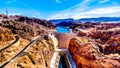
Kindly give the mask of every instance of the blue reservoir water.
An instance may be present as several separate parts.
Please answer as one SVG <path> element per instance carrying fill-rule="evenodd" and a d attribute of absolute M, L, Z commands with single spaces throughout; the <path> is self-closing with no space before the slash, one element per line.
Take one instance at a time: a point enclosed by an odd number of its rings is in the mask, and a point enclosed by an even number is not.
<path fill-rule="evenodd" d="M 69 29 L 65 27 L 61 26 L 58 26 L 57 28 L 57 32 L 60 33 L 70 33 Z"/>

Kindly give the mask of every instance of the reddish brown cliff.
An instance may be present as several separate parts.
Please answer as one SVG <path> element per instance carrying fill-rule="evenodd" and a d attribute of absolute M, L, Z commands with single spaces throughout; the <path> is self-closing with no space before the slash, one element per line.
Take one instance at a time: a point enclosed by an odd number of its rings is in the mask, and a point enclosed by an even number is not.
<path fill-rule="evenodd" d="M 120 67 L 120 56 L 119 58 L 120 55 L 119 55 L 115 57 L 111 56 L 112 57 L 108 57 L 108 54 L 107 56 L 100 52 L 100 49 L 98 45 L 94 42 L 92 42 L 86 38 L 87 39 L 83 38 L 79 38 L 79 40 L 78 40 L 74 38 L 74 39 L 71 40 L 69 46 L 69 50 L 73 58 L 73 59 L 75 62 L 77 66 L 77 68 L 115 68 L 113 67 L 118 68 Z"/>

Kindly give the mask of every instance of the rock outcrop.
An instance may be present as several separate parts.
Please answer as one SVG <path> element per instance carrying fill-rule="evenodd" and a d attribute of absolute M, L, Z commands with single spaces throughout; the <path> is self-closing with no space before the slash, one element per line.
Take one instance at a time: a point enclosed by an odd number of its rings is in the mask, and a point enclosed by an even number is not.
<path fill-rule="evenodd" d="M 110 40 L 109 40 L 105 43 L 109 45 L 104 48 L 105 50 L 106 55 L 107 54 L 112 53 L 119 53 L 120 55 L 119 51 L 120 53 L 120 34 L 118 35 L 116 35 L 110 38 Z"/>
<path fill-rule="evenodd" d="M 105 55 L 105 54 L 100 52 L 100 48 L 95 42 L 91 42 L 91 41 L 85 38 L 81 38 L 78 40 L 74 38 L 74 39 L 71 40 L 69 46 L 69 50 L 73 58 L 73 59 L 75 62 L 77 66 L 77 68 L 119 68 L 120 66 L 120 57 L 119 57 L 120 55 L 114 56 L 116 55 L 110 56 L 112 55 Z"/>
<path fill-rule="evenodd" d="M 96 39 L 94 40 L 101 44 L 105 44 L 110 38 L 116 35 L 120 34 L 120 24 L 118 23 L 110 23 L 96 24 L 90 23 L 92 24 L 88 23 L 90 24 L 80 24 L 76 26 L 75 24 L 73 27 L 69 27 L 72 28 L 73 32 L 77 33 L 79 37 L 80 36 L 84 36 L 94 39 Z"/>
<path fill-rule="evenodd" d="M 23 16 L 11 16 L 7 17 L 4 15 L 0 15 L 0 19 L 2 20 L 0 24 L 0 26 L 7 28 L 8 28 L 15 34 L 17 34 L 22 37 L 25 38 L 31 39 L 32 38 L 35 36 L 40 35 L 40 34 L 48 32 L 47 30 L 51 31 L 55 29 L 56 27 L 56 26 L 52 24 L 53 23 L 46 21 L 48 20 L 43 20 L 35 18 L 31 18 Z"/>
<path fill-rule="evenodd" d="M 6 28 L 0 27 L 0 49 L 4 48 L 5 47 L 11 43 L 13 40 L 14 42 L 14 36 L 12 32 L 8 29 Z"/>
<path fill-rule="evenodd" d="M 9 68 L 19 68 L 17 67 L 24 68 L 49 68 L 51 59 L 53 55 L 54 50 L 54 46 L 53 42 L 49 36 L 46 34 L 55 32 L 56 28 L 56 26 L 46 20 L 43 20 L 35 18 L 31 18 L 23 16 L 7 16 L 3 14 L 1 14 L 0 17 L 0 49 L 2 49 L 0 52 L 0 65 L 2 64 L 20 52 L 20 51 L 37 38 L 40 37 L 42 37 L 42 39 L 40 39 L 35 43 L 29 47 L 17 57 L 4 67 Z M 16 39 L 13 37 L 15 36 L 19 37 L 18 41 L 17 41 L 13 44 L 9 46 L 9 44 Z M 6 48 L 5 47 L 7 46 L 9 47 Z M 5 42 L 5 44 L 2 43 Z"/>
<path fill-rule="evenodd" d="M 0 28 L 0 41 L 3 41 L 1 42 L 6 41 L 10 41 L 14 39 L 13 33 L 8 29 L 1 27 Z"/>
<path fill-rule="evenodd" d="M 6 66 L 6 68 L 12 68 L 10 67 L 15 68 L 19 67 L 22 68 L 49 68 L 51 59 L 52 59 L 53 54 L 54 50 L 54 46 L 52 41 L 51 38 L 48 37 L 48 39 L 44 39 L 44 38 L 38 41 L 37 44 L 35 44 L 30 47 L 26 50 L 18 57 L 13 61 Z"/>
<path fill-rule="evenodd" d="M 85 23 L 83 24 L 75 25 L 69 28 L 72 28 L 73 30 L 77 35 L 77 39 L 75 39 L 75 38 L 71 40 L 69 46 L 69 50 L 78 68 L 120 68 L 120 24 L 118 23 L 104 23 L 100 24 L 99 22 L 99 24 L 89 23 Z"/>

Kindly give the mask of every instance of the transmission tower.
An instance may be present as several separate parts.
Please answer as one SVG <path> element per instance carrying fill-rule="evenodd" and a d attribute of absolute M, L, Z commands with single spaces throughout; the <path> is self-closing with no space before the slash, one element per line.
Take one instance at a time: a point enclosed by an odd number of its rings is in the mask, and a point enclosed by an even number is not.
<path fill-rule="evenodd" d="M 8 10 L 6 8 L 6 15 L 8 18 Z"/>

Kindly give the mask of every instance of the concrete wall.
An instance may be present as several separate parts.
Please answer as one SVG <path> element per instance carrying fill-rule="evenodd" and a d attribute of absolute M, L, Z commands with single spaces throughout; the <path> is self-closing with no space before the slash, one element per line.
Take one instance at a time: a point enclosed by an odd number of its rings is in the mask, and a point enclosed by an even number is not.
<path fill-rule="evenodd" d="M 58 42 L 58 49 L 66 49 L 67 48 L 68 50 L 69 44 L 70 39 L 71 39 L 75 37 L 76 36 L 72 33 L 56 33 L 55 36 L 57 38 Z"/>

